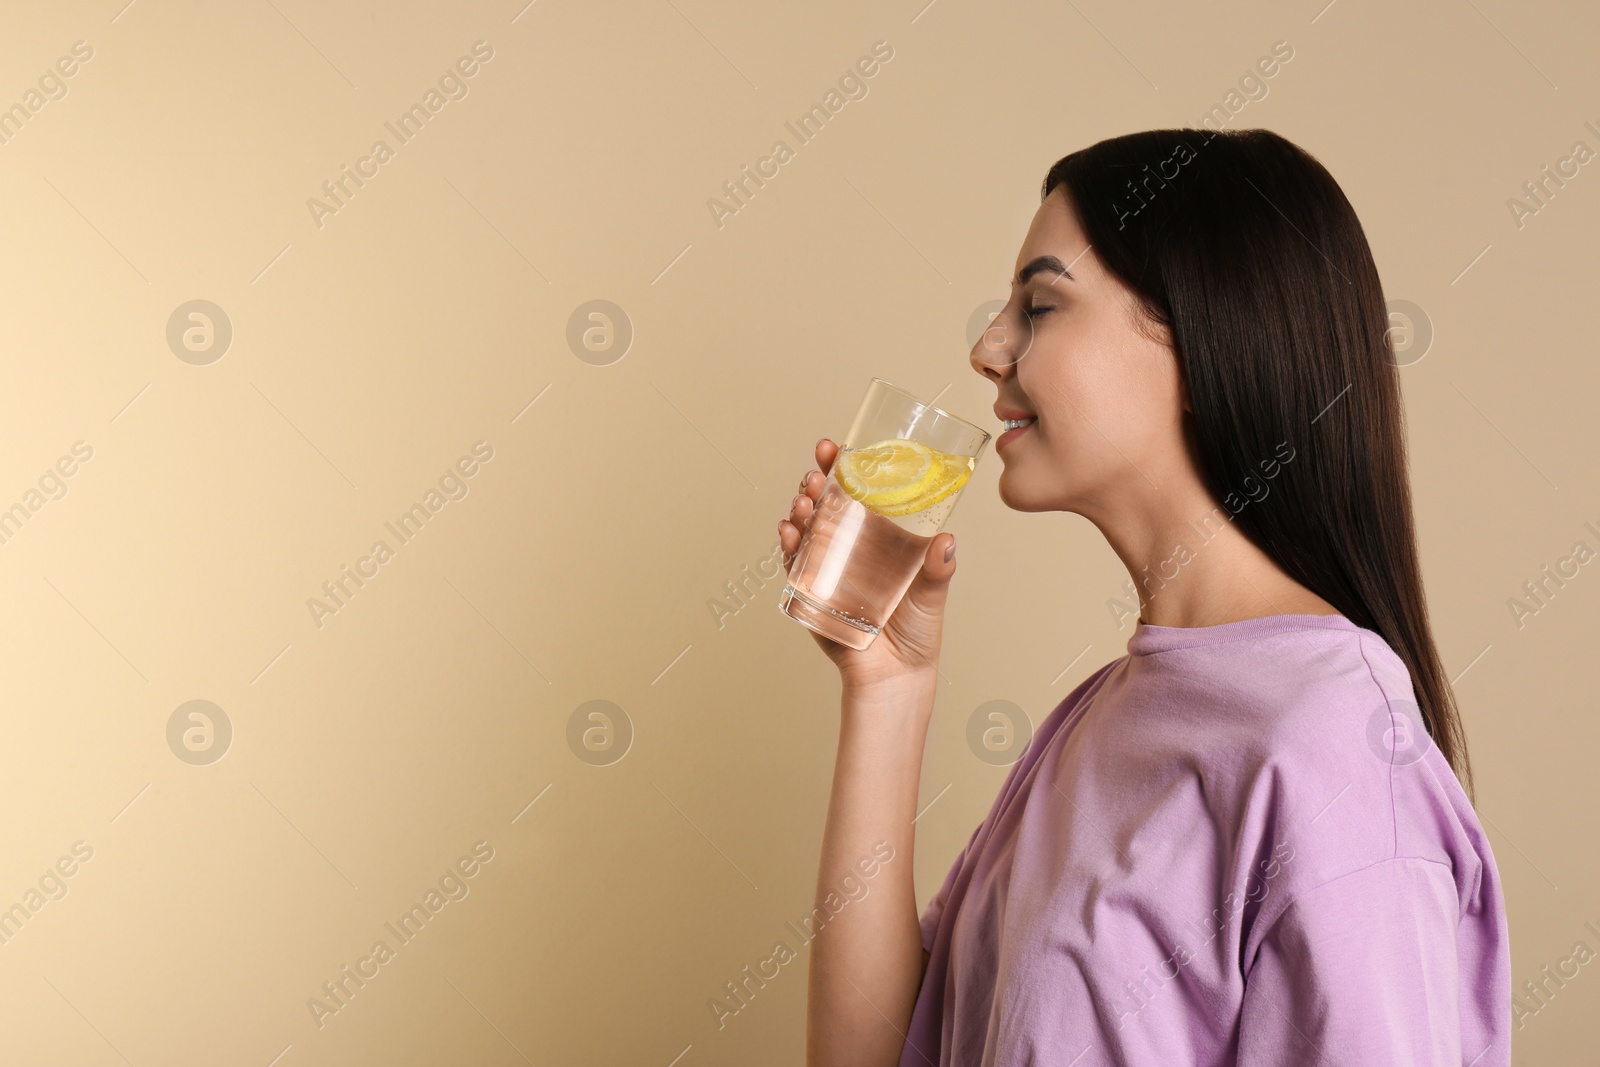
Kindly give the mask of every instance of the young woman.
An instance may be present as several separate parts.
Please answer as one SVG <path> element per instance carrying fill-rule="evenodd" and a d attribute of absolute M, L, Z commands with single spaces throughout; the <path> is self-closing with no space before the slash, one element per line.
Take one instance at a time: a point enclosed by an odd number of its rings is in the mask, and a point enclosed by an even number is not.
<path fill-rule="evenodd" d="M 1473 807 L 1465 738 L 1427 618 L 1414 537 L 1399 390 L 1384 296 L 1364 232 L 1341 189 L 1317 160 L 1273 132 L 1150 131 L 1101 141 L 1050 168 L 1006 306 L 970 360 L 997 388 L 996 416 L 1015 426 L 996 440 L 1001 500 L 1020 512 L 1067 510 L 1092 521 L 1128 570 L 1141 606 L 1125 654 L 1094 671 L 1046 717 L 919 921 L 912 878 L 913 825 L 956 539 L 936 536 L 912 588 L 871 648 L 857 653 L 815 635 L 844 681 L 840 737 L 819 873 L 819 898 L 883 841 L 894 848 L 871 888 L 811 943 L 806 1063 L 922 1067 L 1149 1065 L 1509 1065 L 1510 957 L 1500 877 Z M 791 560 L 838 447 L 824 438 L 779 536 Z M 1012 626 L 1044 608 L 1019 599 Z"/>

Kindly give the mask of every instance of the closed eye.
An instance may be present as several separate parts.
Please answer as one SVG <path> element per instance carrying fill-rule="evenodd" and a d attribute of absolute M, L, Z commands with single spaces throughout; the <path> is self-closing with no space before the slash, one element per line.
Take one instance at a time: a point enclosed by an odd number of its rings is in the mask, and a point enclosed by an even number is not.
<path fill-rule="evenodd" d="M 1032 307 L 1025 309 L 1025 314 L 1027 318 L 1031 320 L 1041 316 L 1054 309 L 1050 307 L 1046 306 L 1044 307 Z"/>

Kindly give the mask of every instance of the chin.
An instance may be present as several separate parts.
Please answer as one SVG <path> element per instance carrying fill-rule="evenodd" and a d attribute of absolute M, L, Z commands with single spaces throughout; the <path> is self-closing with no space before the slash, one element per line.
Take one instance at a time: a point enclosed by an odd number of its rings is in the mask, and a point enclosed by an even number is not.
<path fill-rule="evenodd" d="M 1024 480 L 1014 475 L 1009 469 L 1002 472 L 998 485 L 998 494 L 1002 502 L 1010 509 L 1022 512 L 1033 512 L 1053 510 L 1057 507 L 1049 501 L 1047 494 L 1035 491 L 1025 484 Z"/>
<path fill-rule="evenodd" d="M 1059 478 L 1046 477 L 1041 486 L 1033 471 L 1028 474 L 1006 467 L 1000 473 L 1000 502 L 1015 512 L 1060 512 L 1067 509 L 1067 493 L 1063 490 Z"/>

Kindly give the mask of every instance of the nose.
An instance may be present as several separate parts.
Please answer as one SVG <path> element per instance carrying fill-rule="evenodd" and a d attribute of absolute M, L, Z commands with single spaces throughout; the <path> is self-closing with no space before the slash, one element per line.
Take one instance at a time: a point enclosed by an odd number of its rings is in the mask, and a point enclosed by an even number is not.
<path fill-rule="evenodd" d="M 994 317 L 972 348 L 968 360 L 976 372 L 998 383 L 1003 382 L 1015 373 L 1016 365 L 1031 343 L 1032 335 L 1027 318 L 1009 301 Z"/>

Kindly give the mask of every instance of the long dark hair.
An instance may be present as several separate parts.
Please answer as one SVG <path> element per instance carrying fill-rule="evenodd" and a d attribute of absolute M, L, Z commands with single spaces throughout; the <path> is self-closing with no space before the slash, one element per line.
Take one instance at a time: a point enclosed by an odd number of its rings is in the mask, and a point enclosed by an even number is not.
<path fill-rule="evenodd" d="M 1108 269 L 1134 291 L 1146 316 L 1168 327 L 1189 393 L 1199 463 L 1217 501 L 1238 500 L 1241 486 L 1257 485 L 1282 442 L 1296 450 L 1291 465 L 1270 486 L 1277 503 L 1242 506 L 1233 520 L 1243 533 L 1291 575 L 1353 622 L 1382 636 L 1408 668 L 1423 724 L 1471 799 L 1475 794 L 1464 730 L 1431 633 L 1416 551 L 1399 384 L 1386 302 L 1367 239 L 1350 203 L 1324 166 L 1297 145 L 1268 130 L 1160 129 L 1106 139 L 1059 159 L 1043 181 L 1041 199 L 1064 185 L 1090 245 Z"/>

